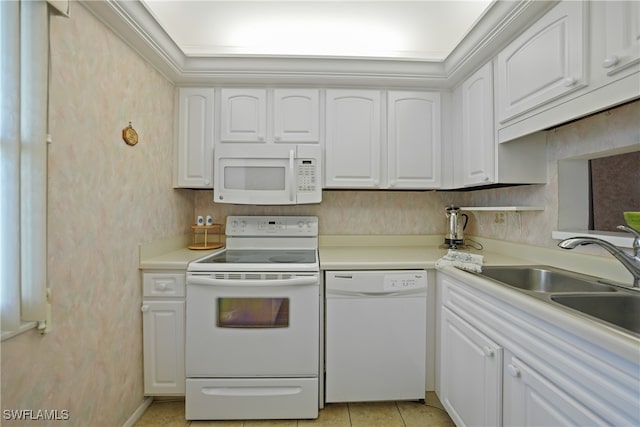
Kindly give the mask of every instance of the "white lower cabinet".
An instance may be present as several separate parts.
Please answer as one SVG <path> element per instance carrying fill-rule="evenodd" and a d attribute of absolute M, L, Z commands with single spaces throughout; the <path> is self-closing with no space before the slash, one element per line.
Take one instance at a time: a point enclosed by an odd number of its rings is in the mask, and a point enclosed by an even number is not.
<path fill-rule="evenodd" d="M 156 396 L 165 395 L 184 395 L 185 391 L 185 292 L 185 273 L 143 273 L 143 303 L 141 308 L 143 325 L 143 338 L 144 394 Z"/>
<path fill-rule="evenodd" d="M 607 425 L 606 421 L 596 415 L 588 408 L 572 397 L 511 353 L 507 351 L 504 366 L 504 389 L 503 398 L 505 426 L 584 426 Z"/>
<path fill-rule="evenodd" d="M 640 371 L 638 362 L 623 358 L 594 342 L 572 334 L 543 316 L 537 317 L 534 312 L 521 310 L 504 299 L 500 299 L 480 291 L 476 285 L 470 285 L 438 271 L 437 280 L 439 323 L 439 376 L 436 390 L 442 403 L 457 426 L 545 426 L 640 425 Z"/>
<path fill-rule="evenodd" d="M 440 399 L 447 409 L 450 416 L 457 426 L 477 425 L 490 426 L 496 426 L 500 424 L 502 407 L 501 402 L 502 348 L 478 331 L 447 308 L 443 308 L 441 318 L 441 386 Z"/>

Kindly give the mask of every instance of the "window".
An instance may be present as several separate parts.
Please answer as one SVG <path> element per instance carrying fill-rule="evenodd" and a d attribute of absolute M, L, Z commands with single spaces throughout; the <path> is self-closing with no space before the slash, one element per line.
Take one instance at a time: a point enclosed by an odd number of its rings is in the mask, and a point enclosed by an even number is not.
<path fill-rule="evenodd" d="M 633 240 L 631 234 L 617 230 L 615 226 L 624 224 L 623 211 L 639 211 L 638 162 L 640 155 L 637 144 L 624 149 L 601 153 L 595 153 L 585 158 L 565 159 L 558 161 L 558 230 L 552 233 L 553 239 L 562 239 L 575 236 L 576 234 L 589 235 L 606 240 L 617 246 L 631 248 Z"/>
<path fill-rule="evenodd" d="M 48 6 L 44 0 L 36 1 L 0 1 L 0 88 L 2 107 L 0 121 L 0 275 L 2 340 L 37 325 L 44 326 L 47 315 L 46 280 L 46 234 L 47 142 L 48 46 Z"/>
<path fill-rule="evenodd" d="M 594 159 L 589 160 L 590 194 L 590 210 L 589 229 L 607 231 L 618 231 L 616 227 L 625 223 L 623 211 L 640 211 L 640 151 L 628 153 Z"/>

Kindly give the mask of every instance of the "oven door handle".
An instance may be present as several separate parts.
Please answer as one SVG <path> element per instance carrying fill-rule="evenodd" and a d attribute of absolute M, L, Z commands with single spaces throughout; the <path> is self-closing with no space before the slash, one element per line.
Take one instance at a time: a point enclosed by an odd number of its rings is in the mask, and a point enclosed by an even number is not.
<path fill-rule="evenodd" d="M 263 280 L 255 279 L 219 279 L 208 277 L 191 276 L 187 278 L 187 284 L 190 285 L 213 286 L 259 286 L 261 287 L 284 286 L 319 285 L 318 276 L 313 276 L 296 277 L 289 279 L 279 279 L 275 280 L 267 279 Z"/>

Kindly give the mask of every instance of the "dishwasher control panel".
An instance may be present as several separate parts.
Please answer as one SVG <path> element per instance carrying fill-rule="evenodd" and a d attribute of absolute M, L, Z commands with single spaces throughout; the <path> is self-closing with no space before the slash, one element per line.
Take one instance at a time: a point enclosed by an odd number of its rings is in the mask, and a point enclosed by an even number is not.
<path fill-rule="evenodd" d="M 427 281 L 425 273 L 394 273 L 392 274 L 385 274 L 383 280 L 383 289 L 386 291 L 397 291 L 421 288 L 427 287 L 426 286 Z"/>
<path fill-rule="evenodd" d="M 427 288 L 427 272 L 423 270 L 362 270 L 360 271 L 325 271 L 325 277 L 326 295 L 327 299 L 334 298 L 357 298 L 369 296 L 404 295 L 426 294 Z"/>

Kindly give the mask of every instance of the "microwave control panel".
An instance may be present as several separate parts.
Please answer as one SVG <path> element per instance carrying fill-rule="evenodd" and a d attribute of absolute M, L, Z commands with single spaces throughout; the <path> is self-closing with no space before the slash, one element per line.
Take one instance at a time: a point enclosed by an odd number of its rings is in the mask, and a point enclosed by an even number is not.
<path fill-rule="evenodd" d="M 315 161 L 311 159 L 297 159 L 297 192 L 315 192 L 318 184 L 318 180 L 317 165 Z"/>

